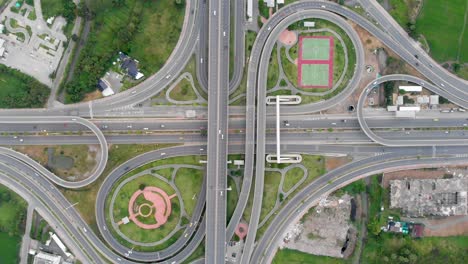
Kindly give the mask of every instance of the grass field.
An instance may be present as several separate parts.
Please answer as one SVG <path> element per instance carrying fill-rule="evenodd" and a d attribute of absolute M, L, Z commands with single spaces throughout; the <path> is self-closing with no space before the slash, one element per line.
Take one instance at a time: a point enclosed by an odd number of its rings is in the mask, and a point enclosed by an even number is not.
<path fill-rule="evenodd" d="M 50 17 L 61 15 L 63 12 L 63 6 L 62 1 L 64 0 L 41 0 L 41 3 L 42 11 L 44 19 L 46 19 Z"/>
<path fill-rule="evenodd" d="M 19 263 L 19 251 L 21 244 L 21 237 L 19 236 L 10 236 L 6 233 L 0 232 L 0 263 L 5 264 L 15 264 Z"/>
<path fill-rule="evenodd" d="M 342 259 L 320 256 L 313 255 L 290 249 L 281 249 L 283 250 L 278 250 L 272 262 L 274 264 L 287 264 L 285 263 L 292 264 L 340 264 L 345 262 Z"/>
<path fill-rule="evenodd" d="M 273 209 L 276 203 L 278 192 L 278 190 L 281 178 L 281 173 L 277 172 L 266 171 L 265 173 L 264 180 L 263 201 L 260 216 L 260 222 L 264 219 L 269 212 Z"/>
<path fill-rule="evenodd" d="M 174 168 L 167 168 L 163 169 L 155 170 L 154 173 L 159 174 L 159 175 L 164 177 L 168 180 L 170 181 L 172 176 L 172 174 L 174 170 Z"/>
<path fill-rule="evenodd" d="M 272 51 L 270 58 L 270 62 L 268 67 L 267 80 L 267 89 L 270 89 L 274 87 L 278 81 L 279 75 L 279 66 L 277 56 L 277 47 L 276 44 L 274 48 Z"/>
<path fill-rule="evenodd" d="M 329 59 L 330 47 L 330 40 L 327 38 L 312 38 L 308 37 L 310 38 L 302 38 L 302 59 L 305 60 L 327 60 Z"/>
<path fill-rule="evenodd" d="M 430 53 L 437 61 L 442 62 L 452 60 L 458 60 L 463 63 L 468 63 L 468 30 L 466 25 L 468 22 L 464 19 L 468 11 L 468 2 L 465 0 L 453 0 L 449 1 L 443 0 L 433 0 L 429 1 L 425 1 L 421 12 L 416 21 L 416 31 L 425 36 L 431 49 Z"/>
<path fill-rule="evenodd" d="M 26 214 L 26 209 L 27 203 L 21 197 L 11 190 L 0 184 L 0 263 L 10 264 L 14 264 L 18 263 L 18 256 L 20 247 L 21 237 L 24 232 L 24 225 Z"/>
<path fill-rule="evenodd" d="M 388 233 L 384 233 L 378 237 L 370 236 L 367 240 L 362 256 L 362 263 L 429 263 L 434 264 L 457 263 L 464 263 L 464 260 L 468 259 L 468 251 L 465 249 L 468 244 L 468 236 L 450 237 L 427 237 L 415 240 L 407 236 L 404 237 Z"/>
<path fill-rule="evenodd" d="M 177 172 L 175 178 L 175 183 L 181 194 L 185 209 L 189 217 L 191 217 L 194 209 L 198 200 L 199 193 L 201 189 L 203 181 L 203 171 L 195 169 L 187 168 L 180 168 Z"/>
<path fill-rule="evenodd" d="M 300 168 L 292 168 L 286 172 L 285 178 L 283 184 L 283 191 L 286 192 L 290 190 L 297 182 L 303 178 L 304 174 L 303 170 Z"/>
<path fill-rule="evenodd" d="M 229 98 L 231 99 L 241 94 L 245 94 L 246 90 L 247 77 L 248 73 L 247 60 L 246 62 L 246 67 L 244 67 L 244 70 L 242 80 L 239 86 L 233 94 L 231 94 Z M 245 41 L 246 39 L 246 49 L 245 53 L 247 59 L 250 57 L 251 50 L 256 37 L 256 32 L 251 31 L 247 31 Z M 247 98 L 243 97 L 242 98 L 232 103 L 231 105 L 245 105 L 245 101 L 246 99 Z"/>
<path fill-rule="evenodd" d="M 329 84 L 329 70 L 330 66 L 327 64 L 302 64 L 300 69 L 302 72 L 301 76 L 302 78 L 301 82 L 302 86 L 328 86 Z"/>
<path fill-rule="evenodd" d="M 233 177 L 228 177 L 228 186 L 231 187 L 231 191 L 228 191 L 227 194 L 227 216 L 226 218 L 228 224 L 231 218 L 237 204 L 238 198 L 238 191 L 234 181 L 232 178 Z"/>
<path fill-rule="evenodd" d="M 176 4 L 176 0 L 159 0 L 157 1 L 143 1 L 143 11 L 141 15 L 141 20 L 139 28 L 145 30 L 137 30 L 129 46 L 129 55 L 139 60 L 143 71 L 148 75 L 158 71 L 165 63 L 175 46 L 179 38 L 185 13 L 185 6 Z"/>
<path fill-rule="evenodd" d="M 0 108 L 38 108 L 43 107 L 50 93 L 50 89 L 46 86 L 35 79 L 19 71 L 0 64 Z"/>
<path fill-rule="evenodd" d="M 197 99 L 197 96 L 193 89 L 192 84 L 185 78 L 183 78 L 172 90 L 169 94 L 170 98 L 180 101 L 186 101 L 193 100 Z"/>

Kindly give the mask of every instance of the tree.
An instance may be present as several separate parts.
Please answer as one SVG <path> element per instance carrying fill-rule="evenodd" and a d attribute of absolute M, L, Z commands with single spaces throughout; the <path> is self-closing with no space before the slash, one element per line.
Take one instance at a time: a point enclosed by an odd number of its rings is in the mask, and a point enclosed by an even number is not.
<path fill-rule="evenodd" d="M 76 42 L 80 39 L 79 38 L 76 34 L 72 34 L 71 39 Z"/>

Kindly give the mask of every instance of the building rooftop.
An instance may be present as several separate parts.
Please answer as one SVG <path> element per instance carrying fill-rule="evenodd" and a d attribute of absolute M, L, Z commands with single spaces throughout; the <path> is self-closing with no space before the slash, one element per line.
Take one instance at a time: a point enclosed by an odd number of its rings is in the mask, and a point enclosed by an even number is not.
<path fill-rule="evenodd" d="M 47 253 L 43 252 L 39 252 L 38 254 L 34 256 L 34 259 L 33 264 L 60 264 L 61 258 L 62 257 L 58 255 L 54 255 Z"/>
<path fill-rule="evenodd" d="M 391 194 L 390 203 L 390 208 L 401 208 L 403 213 L 412 217 L 420 217 L 430 215 L 438 215 L 442 216 L 457 215 L 467 215 L 467 203 L 468 181 L 468 177 L 461 178 L 441 179 L 423 179 L 401 180 L 394 180 L 390 181 Z"/>

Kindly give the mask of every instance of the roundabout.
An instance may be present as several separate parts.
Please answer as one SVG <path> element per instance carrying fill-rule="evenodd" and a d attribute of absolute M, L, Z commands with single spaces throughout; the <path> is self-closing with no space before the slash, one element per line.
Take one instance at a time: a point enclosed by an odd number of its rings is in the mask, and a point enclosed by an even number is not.
<path fill-rule="evenodd" d="M 152 173 L 147 171 L 143 171 L 125 179 L 119 183 L 115 189 L 108 198 L 108 211 L 111 229 L 118 238 L 120 243 L 136 245 L 143 247 L 150 247 L 161 245 L 173 236 L 180 236 L 179 230 L 183 228 L 184 224 L 188 221 L 185 217 L 185 211 L 181 196 L 176 186 L 161 175 Z"/>

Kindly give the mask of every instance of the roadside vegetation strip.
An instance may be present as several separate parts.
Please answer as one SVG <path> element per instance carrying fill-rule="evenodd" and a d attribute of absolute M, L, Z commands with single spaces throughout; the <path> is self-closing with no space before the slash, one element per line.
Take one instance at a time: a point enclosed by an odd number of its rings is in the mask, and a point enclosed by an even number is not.
<path fill-rule="evenodd" d="M 247 79 L 248 67 L 244 67 L 244 71 L 243 76 L 241 82 L 239 86 L 234 92 L 230 94 L 230 99 L 239 98 L 239 99 L 231 103 L 230 105 L 245 105 L 246 98 L 245 97 L 247 86 Z M 246 45 L 245 44 L 246 49 L 245 56 L 247 60 L 247 62 L 250 57 L 251 52 L 253 45 L 253 44 L 257 35 L 257 33 L 252 31 L 247 31 L 245 39 Z"/>
<path fill-rule="evenodd" d="M 204 174 L 203 176 L 202 166 L 198 169 L 181 167 L 177 170 L 174 181 L 182 196 L 182 200 L 184 203 L 184 207 L 189 219 L 192 215 L 197 203 L 199 194 L 202 187 Z"/>
<path fill-rule="evenodd" d="M 265 175 L 263 195 L 263 201 L 260 216 L 260 223 L 266 217 L 271 210 L 273 210 L 276 205 L 278 199 L 278 193 L 280 185 L 281 177 L 281 173 L 274 171 L 265 171 Z"/>
<path fill-rule="evenodd" d="M 15 69 L 6 66 L 0 63 L 0 108 L 42 108 L 46 102 L 51 90 L 45 85 L 41 83 L 37 80 Z"/>
<path fill-rule="evenodd" d="M 88 41 L 82 52 L 72 80 L 66 86 L 66 103 L 73 103 L 81 101 L 87 93 L 95 91 L 97 82 L 111 66 L 112 61 L 121 50 L 140 62 L 139 66 L 144 74 L 148 76 L 160 69 L 169 57 L 177 42 L 182 28 L 185 8 L 185 3 L 178 4 L 172 0 L 151 1 L 135 0 L 128 0 L 123 3 L 107 1 L 89 1 L 89 9 L 94 14 Z"/>
<path fill-rule="evenodd" d="M 276 86 L 279 76 L 280 72 L 279 71 L 279 64 L 277 56 L 277 51 L 278 45 L 275 45 L 270 57 L 270 64 L 268 68 L 267 79 L 267 89 L 270 89 Z"/>
<path fill-rule="evenodd" d="M 231 190 L 227 192 L 227 218 L 226 216 L 227 224 L 228 224 L 234 212 L 239 196 L 239 191 L 236 186 L 235 182 L 232 177 L 228 177 L 228 186 L 229 188 L 230 186 Z"/>

